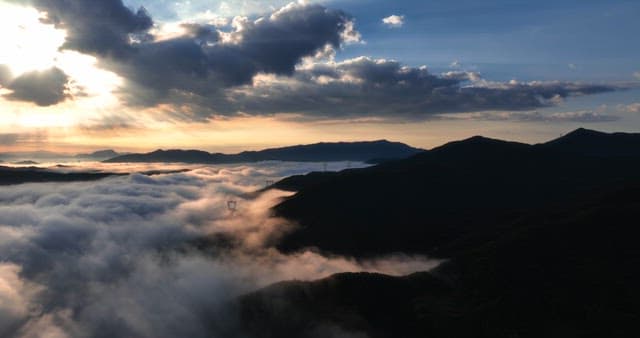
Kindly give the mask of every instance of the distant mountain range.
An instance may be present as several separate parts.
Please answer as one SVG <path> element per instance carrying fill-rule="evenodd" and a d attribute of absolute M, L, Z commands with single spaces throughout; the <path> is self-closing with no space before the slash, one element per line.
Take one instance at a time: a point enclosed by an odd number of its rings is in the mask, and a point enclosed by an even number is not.
<path fill-rule="evenodd" d="M 108 150 L 101 150 L 89 153 L 76 154 L 60 153 L 46 151 L 24 152 L 10 152 L 0 153 L 0 162 L 4 161 L 7 162 L 11 161 L 15 164 L 37 164 L 36 161 L 43 162 L 63 162 L 86 161 L 100 161 L 126 154 L 127 153 L 119 153 L 110 149 Z"/>
<path fill-rule="evenodd" d="M 380 141 L 357 142 L 318 143 L 307 145 L 300 145 L 278 148 L 267 149 L 259 151 L 247 151 L 235 154 L 210 153 L 198 150 L 157 150 L 153 152 L 142 154 L 131 154 L 120 156 L 104 161 L 109 163 L 128 162 L 149 162 L 219 164 L 267 161 L 273 160 L 284 161 L 317 162 L 344 161 L 365 161 L 373 159 L 383 160 L 404 158 L 423 151 L 422 149 L 414 148 L 402 143 L 379 140 Z"/>
<path fill-rule="evenodd" d="M 91 173 L 87 172 L 69 173 L 65 173 L 57 172 L 43 168 L 33 167 L 12 167 L 0 166 L 0 185 L 7 185 L 27 183 L 60 182 L 87 181 L 92 181 L 115 175 L 122 175 L 124 174 L 110 173 Z"/>
<path fill-rule="evenodd" d="M 164 174 L 178 173 L 188 171 L 188 169 L 150 170 L 126 173 L 116 172 L 63 172 L 50 169 L 32 166 L 26 167 L 18 167 L 0 166 L 0 185 L 10 185 L 28 183 L 66 182 L 91 181 L 99 180 L 107 177 L 128 175 L 134 173 L 150 176 Z M 58 168 L 62 168 L 67 167 L 59 165 Z"/>
<path fill-rule="evenodd" d="M 327 253 L 336 253 L 359 257 L 420 253 L 447 260 L 435 270 L 399 277 L 362 273 L 337 275 L 314 282 L 283 282 L 246 295 L 237 300 L 243 330 L 251 337 L 303 337 L 326 336 L 339 332 L 344 336 L 388 338 L 397 337 L 640 337 L 640 288 L 640 248 L 638 241 L 640 217 L 640 134 L 610 134 L 581 129 L 544 144 L 530 145 L 478 137 L 451 143 L 411 157 L 367 168 L 346 170 L 336 173 L 315 173 L 287 178 L 273 185 L 298 192 L 274 208 L 277 214 L 297 222 L 299 226 L 281 241 L 280 250 L 293 251 L 308 247 Z"/>
<path fill-rule="evenodd" d="M 74 157 L 78 159 L 89 159 L 99 161 L 125 155 L 125 153 L 119 153 L 111 149 L 107 149 L 109 150 L 101 150 L 90 153 L 80 154 L 75 155 Z"/>

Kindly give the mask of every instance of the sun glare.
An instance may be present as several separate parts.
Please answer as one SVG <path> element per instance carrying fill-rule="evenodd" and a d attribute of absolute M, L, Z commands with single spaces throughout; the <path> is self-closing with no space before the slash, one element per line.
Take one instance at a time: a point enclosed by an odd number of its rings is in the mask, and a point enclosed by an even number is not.
<path fill-rule="evenodd" d="M 118 104 L 118 100 L 114 92 L 123 82 L 122 78 L 114 73 L 100 68 L 95 57 L 74 51 L 60 49 L 66 38 L 66 32 L 49 24 L 45 24 L 41 20 L 45 14 L 34 9 L 0 1 L 0 29 L 3 33 L 0 37 L 0 64 L 8 67 L 14 79 L 27 72 L 44 70 L 54 67 L 61 69 L 70 79 L 68 86 L 68 93 L 72 98 L 53 107 L 36 107 L 30 103 L 4 101 L 1 97 L 11 93 L 10 89 L 0 87 L 0 106 L 5 106 L 5 112 L 12 111 L 13 113 L 4 116 L 0 119 L 3 123 L 24 128 L 43 127 L 68 127 L 85 118 L 96 116 Z"/>
<path fill-rule="evenodd" d="M 43 14 L 32 8 L 23 7 L 5 3 L 0 3 L 0 29 L 3 33 L 0 39 L 0 63 L 8 66 L 14 76 L 30 71 L 47 69 L 55 65 L 58 49 L 65 41 L 66 34 L 64 30 L 60 30 L 49 24 L 45 24 L 40 21 Z"/>

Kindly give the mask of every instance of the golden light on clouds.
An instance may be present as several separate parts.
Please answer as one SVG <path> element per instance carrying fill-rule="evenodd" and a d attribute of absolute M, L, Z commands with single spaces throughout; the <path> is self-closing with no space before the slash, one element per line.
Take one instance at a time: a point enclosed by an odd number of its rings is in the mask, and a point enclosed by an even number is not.
<path fill-rule="evenodd" d="M 61 50 L 67 33 L 41 21 L 47 15 L 31 8 L 0 2 L 0 29 L 3 33 L 0 39 L 0 64 L 9 68 L 11 78 L 16 78 L 23 74 L 35 71 L 41 71 L 57 67 L 69 77 L 68 90 L 71 99 L 49 107 L 40 107 L 31 103 L 11 101 L 1 97 L 13 93 L 9 88 L 0 88 L 0 108 L 3 112 L 0 116 L 0 133 L 29 131 L 35 128 L 62 128 L 67 129 L 72 128 L 84 121 L 96 118 L 119 107 L 119 101 L 114 93 L 124 82 L 117 74 L 98 68 L 98 61 L 95 57 L 68 50 Z"/>
<path fill-rule="evenodd" d="M 123 79 L 114 73 L 101 69 L 97 67 L 97 58 L 72 51 L 62 51 L 59 54 L 56 66 L 63 70 L 72 79 L 75 90 L 79 96 L 75 100 L 79 108 L 86 109 L 102 109 L 119 104 L 117 97 L 113 94 L 123 83 Z"/>
<path fill-rule="evenodd" d="M 0 52 L 0 64 L 8 65 L 14 76 L 30 71 L 47 69 L 55 65 L 59 47 L 64 43 L 66 35 L 65 31 L 57 29 L 52 25 L 41 23 L 43 14 L 34 9 L 0 2 L 0 28 L 2 32 Z"/>

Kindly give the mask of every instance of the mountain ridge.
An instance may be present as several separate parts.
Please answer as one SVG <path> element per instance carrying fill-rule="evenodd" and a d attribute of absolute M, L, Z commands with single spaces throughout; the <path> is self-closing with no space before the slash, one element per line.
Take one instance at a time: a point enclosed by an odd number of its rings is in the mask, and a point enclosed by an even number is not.
<path fill-rule="evenodd" d="M 580 130 L 565 136 L 562 141 L 538 145 L 520 144 L 475 137 L 451 143 L 424 153 L 366 168 L 293 176 L 275 183 L 274 187 L 298 192 L 274 207 L 275 213 L 298 225 L 281 239 L 279 248 L 286 252 L 312 249 L 326 254 L 341 254 L 359 258 L 418 254 L 445 259 L 433 270 L 400 277 L 367 273 L 343 273 L 312 281 L 285 281 L 245 294 L 235 300 L 243 332 L 253 338 L 299 337 L 445 338 L 514 337 L 635 337 L 639 336 L 640 274 L 640 249 L 636 243 L 640 213 L 640 156 L 615 150 L 615 144 L 621 140 L 636 139 L 635 134 L 610 134 Z M 596 149 L 611 151 L 593 154 L 592 145 L 603 139 L 607 144 Z M 564 144 L 567 139 L 573 141 L 568 149 Z M 640 142 L 623 147 L 640 147 Z"/>
<path fill-rule="evenodd" d="M 275 183 L 274 186 L 297 192 L 274 207 L 276 214 L 299 223 L 299 229 L 285 236 L 279 246 L 283 251 L 293 251 L 310 246 L 338 254 L 362 256 L 408 252 L 447 255 L 452 248 L 460 245 L 460 233 L 477 241 L 487 238 L 476 224 L 498 231 L 528 211 L 564 202 L 598 190 L 615 188 L 639 180 L 640 157 L 612 155 L 603 160 L 604 155 L 594 156 L 586 151 L 569 152 L 549 146 L 532 145 L 474 137 L 465 140 L 453 142 L 410 157 L 366 168 L 349 170 L 326 175 L 311 174 L 291 177 Z M 333 238 L 332 233 L 346 233 L 344 237 Z M 640 147 L 640 140 L 635 146 Z"/>
<path fill-rule="evenodd" d="M 269 148 L 258 151 L 245 151 L 234 154 L 212 153 L 200 150 L 167 149 L 167 150 L 159 149 L 148 153 L 123 155 L 103 161 L 107 163 L 132 162 L 173 162 L 215 164 L 253 162 L 273 160 L 306 162 L 313 161 L 321 162 L 338 161 L 364 161 L 374 158 L 394 159 L 406 157 L 424 151 L 423 149 L 415 148 L 399 142 L 392 142 L 385 140 L 377 140 L 373 141 L 349 142 L 325 142 L 303 145 L 298 145 L 276 148 Z"/>

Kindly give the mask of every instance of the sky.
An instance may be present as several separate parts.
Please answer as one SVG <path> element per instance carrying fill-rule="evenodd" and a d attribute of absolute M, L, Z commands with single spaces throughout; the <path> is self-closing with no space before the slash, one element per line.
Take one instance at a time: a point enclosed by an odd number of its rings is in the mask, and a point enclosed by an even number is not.
<path fill-rule="evenodd" d="M 121 151 L 149 151 L 159 148 L 190 148 L 228 152 L 313 142 L 389 139 L 428 149 L 452 140 L 479 135 L 533 143 L 549 140 L 578 127 L 610 131 L 639 131 L 640 122 L 640 45 L 635 43 L 640 27 L 640 4 L 636 1 L 561 0 L 557 1 L 392 1 L 370 0 L 300 1 L 107 0 L 0 0 L 0 137 L 0 152 L 45 150 L 69 153 L 111 148 Z"/>

